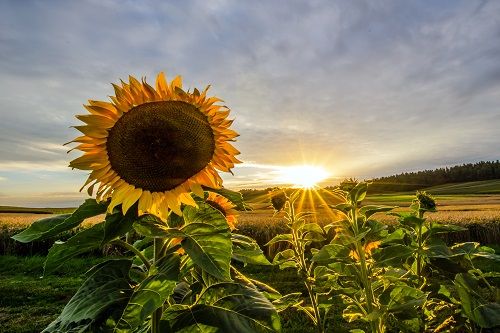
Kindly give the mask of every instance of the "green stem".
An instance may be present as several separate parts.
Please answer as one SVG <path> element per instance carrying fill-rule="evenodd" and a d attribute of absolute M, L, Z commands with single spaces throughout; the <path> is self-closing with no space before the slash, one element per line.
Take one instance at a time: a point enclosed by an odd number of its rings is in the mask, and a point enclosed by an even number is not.
<path fill-rule="evenodd" d="M 305 248 L 303 244 L 298 240 L 302 238 L 296 233 L 293 227 L 296 217 L 294 206 L 293 207 L 294 202 L 289 201 L 289 211 L 291 226 L 292 240 L 293 244 L 294 252 L 298 261 L 299 269 L 303 272 L 304 284 L 308 292 L 309 297 L 314 314 L 314 318 L 313 322 L 315 322 L 317 329 L 319 333 L 324 333 L 324 327 L 323 325 L 316 295 L 314 292 L 313 287 L 309 280 L 311 278 L 310 269 L 312 265 L 308 268 L 307 263 L 305 257 Z"/>
<path fill-rule="evenodd" d="M 163 309 L 164 308 L 160 307 L 158 309 L 153 312 L 151 319 L 151 333 L 160 333 L 160 321 L 163 313 Z M 156 263 L 160 258 L 163 245 L 163 239 L 159 238 L 155 238 L 154 241 L 154 256 L 153 263 Z"/>
<path fill-rule="evenodd" d="M 368 314 L 372 313 L 374 306 L 374 299 L 371 281 L 368 276 L 368 269 L 364 250 L 363 246 L 359 240 L 356 240 L 355 246 L 358 253 L 359 254 L 361 275 L 362 283 L 365 290 L 366 298 L 366 303 Z M 351 212 L 351 216 L 353 225 L 354 236 L 357 238 L 359 231 L 357 220 L 357 205 L 353 205 Z M 382 323 L 377 323 L 379 320 L 376 321 L 370 321 L 370 325 L 372 332 L 379 332 L 379 327 Z"/>
<path fill-rule="evenodd" d="M 468 259 L 474 271 L 476 272 L 486 285 L 490 291 L 491 292 L 495 295 L 496 291 L 486 279 L 483 275 L 482 271 L 476 268 L 473 263 L 469 255 L 468 258 Z"/>
<path fill-rule="evenodd" d="M 422 282 L 422 259 L 421 255 L 422 249 L 422 225 L 419 225 L 417 233 L 417 238 L 418 246 L 416 259 L 417 269 L 418 285 L 421 286 Z M 419 220 L 423 218 L 423 211 L 419 210 L 418 216 Z"/>
<path fill-rule="evenodd" d="M 150 269 L 151 265 L 147 258 L 136 248 L 130 244 L 122 240 L 118 239 L 115 240 L 110 243 L 113 244 L 118 245 L 134 253 L 141 260 L 148 270 Z"/>

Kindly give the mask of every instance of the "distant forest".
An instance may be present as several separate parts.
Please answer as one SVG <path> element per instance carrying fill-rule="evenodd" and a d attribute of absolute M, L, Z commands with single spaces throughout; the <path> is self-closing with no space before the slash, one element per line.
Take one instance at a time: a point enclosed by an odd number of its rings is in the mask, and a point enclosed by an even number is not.
<path fill-rule="evenodd" d="M 484 161 L 459 165 L 455 166 L 414 172 L 407 172 L 395 175 L 371 179 L 372 183 L 369 188 L 369 192 L 374 193 L 410 191 L 423 188 L 450 183 L 455 183 L 496 179 L 500 179 L 500 160 L 495 161 Z"/>

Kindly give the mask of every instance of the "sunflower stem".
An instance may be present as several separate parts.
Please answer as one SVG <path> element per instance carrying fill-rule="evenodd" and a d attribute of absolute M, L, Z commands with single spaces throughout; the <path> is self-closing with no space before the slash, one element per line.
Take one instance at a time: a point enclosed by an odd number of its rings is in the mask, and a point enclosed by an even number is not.
<path fill-rule="evenodd" d="M 118 239 L 115 240 L 110 243 L 116 245 L 117 245 L 122 247 L 134 253 L 143 263 L 148 270 L 150 269 L 151 265 L 147 258 L 136 248 L 130 244 L 122 240 Z"/>
<path fill-rule="evenodd" d="M 162 316 L 163 310 L 163 306 L 160 306 L 158 309 L 153 312 L 151 319 L 151 333 L 160 333 L 160 321 Z M 155 238 L 154 241 L 154 253 L 153 264 L 157 264 L 156 263 L 161 257 L 161 253 L 164 241 L 163 239 L 159 238 Z"/>

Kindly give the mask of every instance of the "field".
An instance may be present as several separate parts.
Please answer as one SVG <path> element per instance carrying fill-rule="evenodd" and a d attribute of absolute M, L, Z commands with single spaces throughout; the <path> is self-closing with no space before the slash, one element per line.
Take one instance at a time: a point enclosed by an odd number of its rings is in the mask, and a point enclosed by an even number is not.
<path fill-rule="evenodd" d="M 445 194 L 447 195 L 436 195 L 438 206 L 438 212 L 428 214 L 429 220 L 441 223 L 451 223 L 469 227 L 469 231 L 447 235 L 449 242 L 478 241 L 484 244 L 493 244 L 500 243 L 500 195 L 483 194 L 465 195 Z M 45 242 L 41 244 L 21 244 L 11 240 L 10 236 L 29 225 L 36 220 L 51 216 L 48 212 L 52 212 L 58 214 L 71 212 L 72 208 L 29 208 L 0 206 L 0 254 L 18 254 L 35 253 L 33 247 L 38 248 L 41 254 L 45 254 L 53 241 Z M 283 232 L 285 227 L 282 214 L 275 215 L 269 203 L 267 196 L 262 196 L 249 202 L 253 210 L 239 213 L 238 222 L 239 232 L 255 238 L 262 247 L 276 235 Z M 327 224 L 339 218 L 329 209 L 325 205 L 335 203 L 335 198 L 323 193 L 321 201 L 316 195 L 306 196 L 301 205 L 302 210 L 316 212 L 311 219 L 321 224 Z M 406 211 L 413 198 L 413 194 L 383 194 L 367 196 L 364 204 L 388 205 L 397 207 L 395 211 Z M 396 223 L 396 217 L 378 213 L 375 218 L 389 225 Z M 101 221 L 104 217 L 100 215 L 86 220 L 81 226 L 85 227 Z M 275 251 L 271 248 L 264 249 L 270 254 Z M 462 189 L 469 186 L 462 185 Z"/>
<path fill-rule="evenodd" d="M 72 259 L 54 274 L 40 279 L 42 271 L 43 257 L 54 240 L 25 245 L 11 241 L 10 236 L 27 226 L 35 220 L 51 216 L 49 213 L 68 213 L 72 209 L 54 209 L 50 208 L 34 209 L 1 206 L 0 211 L 0 296 L 0 332 L 38 332 L 56 317 L 83 280 L 85 270 L 102 260 L 99 253 L 94 253 L 88 257 Z M 492 194 L 451 194 L 458 186 L 448 185 L 435 189 L 446 193 L 436 195 L 439 212 L 427 214 L 430 220 L 438 222 L 459 224 L 468 227 L 469 231 L 461 232 L 449 236 L 448 242 L 475 241 L 492 245 L 497 249 L 500 242 L 500 195 Z M 263 197 L 249 203 L 256 209 L 246 212 L 239 212 L 238 232 L 255 238 L 270 258 L 280 249 L 276 245 L 269 247 L 263 247 L 274 236 L 285 231 L 285 227 L 282 214 L 275 214 Z M 294 270 L 281 271 L 276 268 L 267 268 L 263 270 L 257 266 L 240 268 L 247 274 L 272 285 L 281 292 L 286 293 L 302 288 L 297 282 Z M 327 224 L 339 218 L 324 206 L 335 202 L 334 198 L 323 197 L 323 201 L 319 199 L 303 200 L 302 209 L 316 212 L 312 218 L 320 224 Z M 287 310 L 282 314 L 284 332 L 314 332 L 308 321 L 302 314 L 294 310 Z M 392 205 L 398 206 L 397 211 L 406 211 L 414 195 L 404 193 L 395 195 L 373 195 L 366 198 L 366 204 Z M 395 217 L 377 213 L 376 218 L 389 225 L 395 224 Z M 102 220 L 102 215 L 84 221 L 83 228 Z M 348 324 L 338 328 L 338 332 L 346 332 L 351 328 Z M 334 311 L 331 316 L 340 318 L 341 314 Z M 69 231 L 62 239 L 69 237 L 75 233 Z"/>

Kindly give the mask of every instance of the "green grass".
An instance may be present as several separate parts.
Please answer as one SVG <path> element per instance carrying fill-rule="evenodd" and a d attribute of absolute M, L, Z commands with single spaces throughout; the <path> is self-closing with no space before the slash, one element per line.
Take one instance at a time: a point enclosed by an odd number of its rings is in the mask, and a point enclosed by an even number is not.
<path fill-rule="evenodd" d="M 495 180 L 478 181 L 461 183 L 449 184 L 442 185 L 429 188 L 425 189 L 430 193 L 435 194 L 500 194 L 500 179 Z"/>
<path fill-rule="evenodd" d="M 62 266 L 55 275 L 46 276 L 42 278 L 44 257 L 37 256 L 31 257 L 0 256 L 0 333 L 24 333 L 39 332 L 58 316 L 64 307 L 83 281 L 85 272 L 91 267 L 104 259 L 88 258 L 72 259 Z"/>

